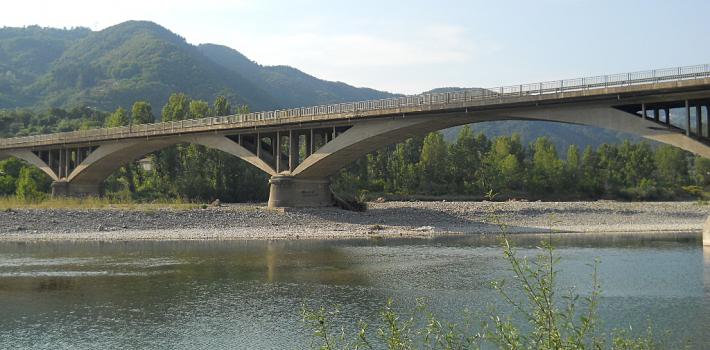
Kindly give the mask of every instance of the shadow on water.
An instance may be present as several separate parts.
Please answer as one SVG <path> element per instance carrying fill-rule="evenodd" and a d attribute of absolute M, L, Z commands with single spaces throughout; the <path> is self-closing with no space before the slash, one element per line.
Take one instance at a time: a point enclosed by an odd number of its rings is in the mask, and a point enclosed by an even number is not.
<path fill-rule="evenodd" d="M 319 285 L 355 285 L 368 286 L 367 276 L 353 267 L 346 251 L 325 245 L 278 241 L 279 242 L 259 241 L 148 242 L 66 242 L 0 243 L 0 301 L 0 313 L 4 315 L 13 314 L 43 314 L 55 310 L 67 310 L 82 305 L 111 305 L 118 310 L 138 309 L 153 318 L 152 323 L 169 322 L 170 309 L 191 300 L 198 300 L 208 294 L 237 295 L 244 299 L 263 297 L 264 286 L 273 285 L 273 291 L 278 291 L 277 285 L 300 284 L 301 288 L 288 288 L 289 297 L 297 300 L 310 298 Z M 374 299 L 383 299 L 383 295 L 370 295 Z"/>

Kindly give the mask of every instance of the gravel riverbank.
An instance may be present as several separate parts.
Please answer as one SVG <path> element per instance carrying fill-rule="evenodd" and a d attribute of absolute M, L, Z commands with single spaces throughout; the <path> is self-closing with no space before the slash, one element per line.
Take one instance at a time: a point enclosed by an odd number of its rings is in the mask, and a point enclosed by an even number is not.
<path fill-rule="evenodd" d="M 547 232 L 551 229 L 561 232 L 677 232 L 700 231 L 710 211 L 710 206 L 689 202 L 626 203 L 605 201 L 591 202 L 404 202 L 370 203 L 370 209 L 365 213 L 350 212 L 334 208 L 271 210 L 259 205 L 239 204 L 188 210 L 52 209 L 14 209 L 0 212 L 0 240 L 11 241 L 56 240 L 183 240 L 206 239 L 325 239 L 401 236 L 427 236 L 443 234 L 492 233 L 501 231 L 493 218 L 497 217 L 508 226 L 508 231 L 519 233 Z"/>

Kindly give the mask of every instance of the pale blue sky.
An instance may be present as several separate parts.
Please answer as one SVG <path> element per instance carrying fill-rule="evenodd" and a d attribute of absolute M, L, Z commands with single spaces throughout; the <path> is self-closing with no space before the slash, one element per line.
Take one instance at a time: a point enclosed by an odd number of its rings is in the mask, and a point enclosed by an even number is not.
<path fill-rule="evenodd" d="M 86 26 L 97 30 L 130 19 L 152 20 L 168 28 L 195 44 L 208 42 L 226 45 L 238 50 L 259 63 L 290 65 L 321 78 L 401 93 L 415 93 L 443 86 L 484 87 L 695 64 L 710 63 L 710 1 L 572 0 L 507 1 L 373 1 L 367 0 L 346 2 L 326 1 L 177 0 L 167 1 L 129 0 L 117 1 L 73 0 L 53 1 L 25 0 L 4 2 L 0 18 L 0 26 L 19 26 L 35 24 L 56 27 Z"/>

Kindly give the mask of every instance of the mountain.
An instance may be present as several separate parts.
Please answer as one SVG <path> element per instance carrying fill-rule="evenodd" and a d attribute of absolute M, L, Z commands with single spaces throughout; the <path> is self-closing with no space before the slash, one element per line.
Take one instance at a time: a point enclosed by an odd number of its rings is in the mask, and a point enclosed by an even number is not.
<path fill-rule="evenodd" d="M 36 25 L 24 28 L 0 28 L 0 108 L 33 105 L 34 99 L 26 93 L 25 88 L 37 81 L 40 77 L 48 72 L 53 63 L 61 57 L 64 52 L 72 43 L 85 37 L 90 34 L 90 29 L 80 28 L 68 30 L 45 28 L 41 28 Z"/>
<path fill-rule="evenodd" d="M 198 47 L 203 54 L 230 71 L 240 74 L 278 98 L 279 103 L 286 107 L 297 107 L 385 98 L 393 96 L 392 94 L 367 88 L 356 88 L 341 82 L 334 82 L 318 79 L 290 66 L 264 66 L 252 61 L 237 51 L 225 46 L 210 44 L 203 44 Z"/>
<path fill-rule="evenodd" d="M 391 93 L 365 88 L 357 88 L 341 82 L 324 81 L 289 66 L 266 66 L 258 64 L 232 48 L 213 44 L 191 45 L 178 35 L 152 22 L 128 21 L 97 32 L 86 28 L 63 29 L 43 28 L 36 26 L 21 28 L 0 28 L 0 109 L 28 108 L 46 110 L 51 107 L 71 108 L 81 106 L 111 111 L 120 106 L 128 108 L 137 100 L 148 100 L 158 113 L 171 93 L 184 92 L 194 98 L 212 101 L 218 95 L 225 95 L 234 105 L 247 104 L 253 111 L 392 97 Z M 583 146 L 617 142 L 627 138 L 639 140 L 633 136 L 595 128 L 546 122 L 505 121 L 473 124 L 474 130 L 483 132 L 490 137 L 520 133 L 524 142 L 530 142 L 539 136 L 550 136 L 562 152 L 572 143 Z M 442 131 L 448 140 L 455 139 L 458 127 Z M 428 91 L 433 92 L 455 91 L 461 88 L 449 87 Z"/>
<path fill-rule="evenodd" d="M 106 110 L 113 110 L 119 106 L 128 107 L 136 100 L 147 99 L 158 111 L 172 92 L 184 92 L 194 98 L 212 101 L 217 95 L 225 95 L 235 105 L 246 104 L 253 110 L 266 110 L 279 108 L 391 96 L 387 93 L 369 89 L 360 89 L 341 83 L 322 81 L 290 67 L 265 67 L 252 62 L 235 50 L 215 45 L 192 46 L 183 38 L 152 22 L 130 21 L 95 32 L 86 29 L 62 30 L 36 27 L 0 29 L 0 80 L 0 108 L 33 107 L 67 107 L 86 105 Z"/>

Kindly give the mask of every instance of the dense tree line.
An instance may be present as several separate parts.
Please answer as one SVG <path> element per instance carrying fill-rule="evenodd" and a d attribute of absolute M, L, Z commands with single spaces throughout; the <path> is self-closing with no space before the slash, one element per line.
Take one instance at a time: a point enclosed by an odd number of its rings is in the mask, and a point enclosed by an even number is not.
<path fill-rule="evenodd" d="M 597 148 L 587 147 L 583 150 L 572 144 L 564 155 L 559 155 L 550 138 L 541 137 L 526 146 L 517 134 L 490 139 L 481 133 L 475 134 L 470 126 L 463 126 L 453 143 L 447 143 L 441 132 L 433 132 L 422 138 L 413 138 L 365 156 L 333 177 L 333 186 L 337 193 L 404 196 L 422 195 L 427 196 L 481 198 L 490 191 L 509 197 L 535 199 L 597 199 L 601 198 L 643 200 L 686 198 L 701 196 L 710 184 L 710 161 L 666 145 L 655 147 L 647 143 L 603 144 Z M 148 155 L 152 169 L 147 170 L 135 163 L 123 166 L 106 180 L 104 186 L 107 195 L 124 199 L 151 200 L 165 198 L 181 198 L 189 200 L 262 201 L 268 196 L 267 175 L 231 155 L 197 145 L 184 144 L 171 147 Z M 0 111 L 0 129 L 3 137 L 73 130 L 104 126 L 111 127 L 149 123 L 158 120 L 148 102 L 138 100 L 129 111 L 120 107 L 110 114 L 84 107 L 67 110 L 53 108 L 40 114 L 25 110 Z M 0 161 L 0 195 L 15 195 L 29 199 L 41 197 L 50 190 L 51 181 L 44 173 L 15 159 Z M 246 107 L 232 108 L 226 97 L 220 96 L 211 104 L 178 92 L 171 95 L 160 113 L 160 120 L 169 121 L 228 115 L 235 112 L 247 112 Z"/>
<path fill-rule="evenodd" d="M 189 200 L 209 200 L 217 198 L 230 202 L 263 200 L 268 194 L 267 176 L 239 159 L 223 152 L 191 144 L 181 144 L 154 153 L 148 156 L 154 169 L 147 171 L 136 164 L 126 165 L 108 179 L 105 185 L 108 195 L 144 200 L 164 198 L 183 198 Z M 168 102 L 161 111 L 161 121 L 171 121 L 229 115 L 234 112 L 228 100 L 222 96 L 218 97 L 211 107 L 207 101 L 192 99 L 184 93 L 170 95 Z M 147 102 L 141 101 L 134 104 L 130 113 L 120 108 L 106 118 L 106 126 L 124 126 L 131 123 L 135 125 L 154 121 L 151 106 Z M 243 106 L 239 112 L 246 112 Z"/>
<path fill-rule="evenodd" d="M 123 166 L 104 182 L 105 195 L 123 199 L 151 200 L 166 198 L 182 198 L 190 200 L 209 200 L 217 198 L 227 201 L 260 201 L 268 196 L 268 177 L 259 170 L 228 154 L 196 145 L 178 145 L 147 155 L 153 169 L 147 170 L 135 163 Z M 75 130 L 94 127 L 112 127 L 150 123 L 157 120 L 149 103 L 144 101 L 138 101 L 128 110 L 120 107 L 112 113 L 99 112 L 88 108 L 78 108 L 70 110 L 53 109 L 40 113 L 34 113 L 29 110 L 0 111 L 0 129 L 5 137 Z M 15 194 L 24 198 L 38 198 L 50 191 L 51 180 L 39 170 L 16 159 L 0 160 L 0 195 L 10 195 Z M 162 110 L 160 120 L 168 121 L 228 115 L 237 112 L 247 112 L 246 107 L 232 108 L 228 100 L 222 96 L 218 97 L 211 106 L 205 101 L 193 99 L 184 94 L 172 94 Z"/>
<path fill-rule="evenodd" d="M 602 198 L 644 200 L 684 198 L 701 195 L 704 188 L 710 184 L 710 160 L 694 156 L 677 148 L 665 145 L 654 147 L 645 142 L 633 143 L 626 141 L 619 145 L 604 144 L 597 148 L 587 147 L 583 150 L 572 144 L 563 157 L 558 154 L 555 146 L 548 137 L 540 137 L 528 145 L 523 145 L 518 134 L 490 139 L 482 134 L 474 134 L 470 126 L 464 126 L 452 144 L 447 144 L 439 132 L 431 133 L 421 139 L 411 139 L 368 155 L 341 172 L 335 179 L 334 184 L 339 190 L 352 193 L 365 191 L 374 194 L 452 196 L 481 198 L 490 191 L 509 197 L 536 199 L 598 199 Z"/>

